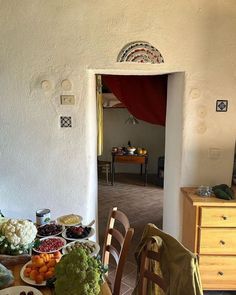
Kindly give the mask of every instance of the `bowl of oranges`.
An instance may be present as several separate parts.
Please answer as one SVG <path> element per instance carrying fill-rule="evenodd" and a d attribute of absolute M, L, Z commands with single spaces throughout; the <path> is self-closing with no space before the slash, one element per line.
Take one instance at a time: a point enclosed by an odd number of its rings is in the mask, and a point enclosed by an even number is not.
<path fill-rule="evenodd" d="M 60 251 L 56 251 L 58 252 L 50 253 L 41 253 L 38 255 L 34 255 L 32 256 L 30 261 L 25 264 L 22 268 L 20 272 L 20 276 L 22 280 L 28 284 L 38 286 L 45 286 L 46 284 L 46 280 L 47 280 L 53 277 L 55 273 L 55 268 L 56 264 L 60 261 L 62 255 L 61 255 Z"/>

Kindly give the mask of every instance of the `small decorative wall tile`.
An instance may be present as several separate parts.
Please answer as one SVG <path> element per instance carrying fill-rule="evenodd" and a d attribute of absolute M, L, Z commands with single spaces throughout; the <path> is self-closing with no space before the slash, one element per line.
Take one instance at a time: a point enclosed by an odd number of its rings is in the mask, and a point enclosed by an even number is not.
<path fill-rule="evenodd" d="M 147 63 L 151 63 L 153 64 L 164 63 L 164 61 L 163 57 L 159 51 L 158 49 L 157 49 L 149 43 L 144 41 L 137 41 L 129 43 L 122 48 L 117 58 L 117 62 L 126 62 Z"/>
<path fill-rule="evenodd" d="M 71 116 L 61 116 L 60 119 L 60 124 L 61 128 L 65 128 L 72 127 L 72 120 Z"/>
<path fill-rule="evenodd" d="M 228 100 L 217 100 L 216 103 L 216 111 L 219 112 L 227 112 L 228 108 Z"/>

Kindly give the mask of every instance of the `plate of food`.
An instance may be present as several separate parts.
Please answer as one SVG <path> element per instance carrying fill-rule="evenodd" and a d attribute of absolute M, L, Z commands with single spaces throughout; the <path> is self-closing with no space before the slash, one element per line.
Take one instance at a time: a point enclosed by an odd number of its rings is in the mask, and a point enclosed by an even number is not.
<path fill-rule="evenodd" d="M 11 286 L 13 287 L 9 287 L 2 290 L 0 290 L 0 295 L 42 295 L 44 294 L 37 289 L 33 287 L 29 286 Z"/>
<path fill-rule="evenodd" d="M 52 253 L 58 251 L 63 248 L 66 244 L 66 240 L 63 238 L 55 236 L 49 236 L 51 237 L 47 237 L 39 239 L 39 241 L 38 245 L 33 248 L 34 251 L 38 253 Z"/>
<path fill-rule="evenodd" d="M 84 226 L 80 225 L 81 226 L 73 226 L 69 227 L 62 233 L 62 237 L 66 239 L 67 240 L 73 241 L 78 240 L 82 240 L 87 239 L 91 237 L 95 234 L 95 232 L 94 228 L 88 226 Z"/>
<path fill-rule="evenodd" d="M 32 261 L 28 262 L 21 268 L 20 275 L 21 279 L 26 283 L 30 285 L 37 286 L 46 286 L 46 280 L 44 279 L 44 275 L 43 275 L 37 271 L 32 268 Z"/>
<path fill-rule="evenodd" d="M 82 241 L 74 241 L 67 244 L 62 250 L 62 254 L 67 254 L 73 250 L 80 247 L 86 250 L 90 255 L 91 256 L 95 256 L 99 253 L 100 249 L 100 247 L 98 243 L 88 240 L 84 240 Z"/>
<path fill-rule="evenodd" d="M 74 214 L 71 214 L 67 215 L 61 216 L 57 218 L 57 223 L 61 225 L 68 226 L 74 226 L 80 224 L 81 224 L 82 218 L 80 215 Z"/>
<path fill-rule="evenodd" d="M 61 234 L 62 233 L 64 229 L 63 225 L 53 223 L 50 223 L 42 225 L 37 228 L 37 236 L 40 237 L 56 236 Z"/>
<path fill-rule="evenodd" d="M 21 279 L 26 283 L 35 286 L 45 286 L 46 284 L 46 280 L 50 279 L 54 276 L 56 263 L 57 264 L 59 262 L 62 255 L 59 251 L 50 254 L 46 253 L 41 253 L 37 255 L 32 256 L 30 261 L 25 264 L 21 269 L 20 274 Z"/>

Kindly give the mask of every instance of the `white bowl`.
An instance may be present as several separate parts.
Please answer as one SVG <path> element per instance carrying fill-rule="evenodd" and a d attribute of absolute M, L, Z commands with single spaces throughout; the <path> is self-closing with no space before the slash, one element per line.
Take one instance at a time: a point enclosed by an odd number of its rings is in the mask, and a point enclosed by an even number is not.
<path fill-rule="evenodd" d="M 136 149 L 137 148 L 127 148 L 128 153 L 133 154 Z"/>

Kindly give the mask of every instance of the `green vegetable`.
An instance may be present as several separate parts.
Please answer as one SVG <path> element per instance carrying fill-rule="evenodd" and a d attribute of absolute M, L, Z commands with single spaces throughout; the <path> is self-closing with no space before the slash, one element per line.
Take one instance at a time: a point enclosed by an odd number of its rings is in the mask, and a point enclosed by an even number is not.
<path fill-rule="evenodd" d="M 55 272 L 56 278 L 55 287 L 56 295 L 98 295 L 100 291 L 100 286 L 102 282 L 102 277 L 104 270 L 100 260 L 98 258 L 92 257 L 82 248 L 76 248 L 68 254 L 64 255 L 56 266 Z"/>
<path fill-rule="evenodd" d="M 232 198 L 230 199 L 234 199 L 234 191 L 229 187 L 228 186 L 225 190 L 225 192 Z"/>
<path fill-rule="evenodd" d="M 214 193 L 216 197 L 223 199 L 228 200 L 234 199 L 234 192 L 228 185 L 224 184 L 219 184 L 221 185 L 217 185 L 212 188 Z"/>
<path fill-rule="evenodd" d="M 220 189 L 214 189 L 214 193 L 216 197 L 227 200 L 231 200 L 231 197 L 226 193 L 222 190 Z"/>

